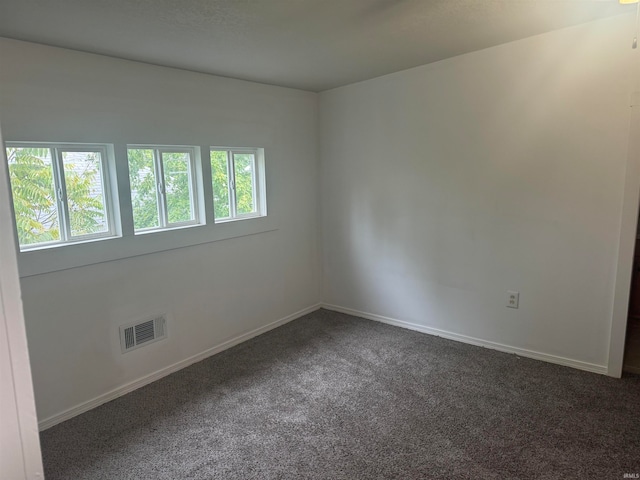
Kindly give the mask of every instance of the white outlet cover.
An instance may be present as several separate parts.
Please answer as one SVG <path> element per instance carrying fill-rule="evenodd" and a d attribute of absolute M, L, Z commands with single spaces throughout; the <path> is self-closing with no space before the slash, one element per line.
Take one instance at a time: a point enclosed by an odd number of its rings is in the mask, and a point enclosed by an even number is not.
<path fill-rule="evenodd" d="M 506 306 L 510 308 L 514 308 L 515 309 L 519 308 L 519 292 L 517 291 L 507 291 L 507 302 Z"/>

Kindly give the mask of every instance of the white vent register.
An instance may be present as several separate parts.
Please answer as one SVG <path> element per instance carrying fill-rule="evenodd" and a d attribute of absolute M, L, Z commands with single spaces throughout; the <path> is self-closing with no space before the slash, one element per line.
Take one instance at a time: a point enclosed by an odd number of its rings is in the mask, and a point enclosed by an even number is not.
<path fill-rule="evenodd" d="M 163 315 L 126 325 L 120 326 L 120 339 L 122 354 L 135 349 L 155 342 L 166 338 L 166 317 Z"/>

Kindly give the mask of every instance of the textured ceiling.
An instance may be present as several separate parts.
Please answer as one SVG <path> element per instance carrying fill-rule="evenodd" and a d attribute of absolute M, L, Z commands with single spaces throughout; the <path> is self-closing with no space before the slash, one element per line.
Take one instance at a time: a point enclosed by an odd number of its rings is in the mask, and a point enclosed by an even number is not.
<path fill-rule="evenodd" d="M 0 0 L 0 36 L 36 42 L 145 62 L 314 91 L 320 91 L 560 28 L 635 10 L 635 5 L 620 6 L 616 0 L 105 0 Z"/>

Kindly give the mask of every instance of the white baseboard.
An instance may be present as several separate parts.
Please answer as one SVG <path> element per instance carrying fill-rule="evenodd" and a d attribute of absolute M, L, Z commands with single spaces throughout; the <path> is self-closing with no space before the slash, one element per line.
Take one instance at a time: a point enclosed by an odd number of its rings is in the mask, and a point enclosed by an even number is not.
<path fill-rule="evenodd" d="M 38 424 L 40 431 L 44 430 L 99 406 L 151 383 L 161 378 L 230 348 L 268 331 L 276 328 L 321 308 L 322 304 L 318 303 L 268 324 L 240 335 L 195 355 L 116 388 L 90 400 L 42 420 Z"/>
<path fill-rule="evenodd" d="M 525 357 L 596 373 L 601 374 L 607 374 L 606 366 L 594 364 L 502 344 L 446 331 L 391 318 L 330 304 L 318 303 L 266 325 L 240 335 L 195 355 L 116 388 L 90 400 L 42 420 L 38 423 L 40 432 L 142 387 L 184 368 L 230 348 L 268 331 L 276 328 L 321 308 L 404 328 L 469 344 L 488 348 Z"/>
<path fill-rule="evenodd" d="M 330 304 L 323 304 L 322 308 L 363 318 L 428 334 L 477 346 L 479 346 L 534 359 L 600 374 L 607 374 L 607 366 L 595 364 L 572 359 L 502 344 L 425 326 L 391 318 Z"/>

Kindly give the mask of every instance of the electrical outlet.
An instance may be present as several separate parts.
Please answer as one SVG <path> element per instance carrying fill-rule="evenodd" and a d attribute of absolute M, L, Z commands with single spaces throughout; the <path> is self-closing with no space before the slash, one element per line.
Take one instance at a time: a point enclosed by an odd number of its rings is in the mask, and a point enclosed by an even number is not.
<path fill-rule="evenodd" d="M 507 291 L 507 307 L 516 309 L 519 308 L 519 292 L 515 291 Z"/>

